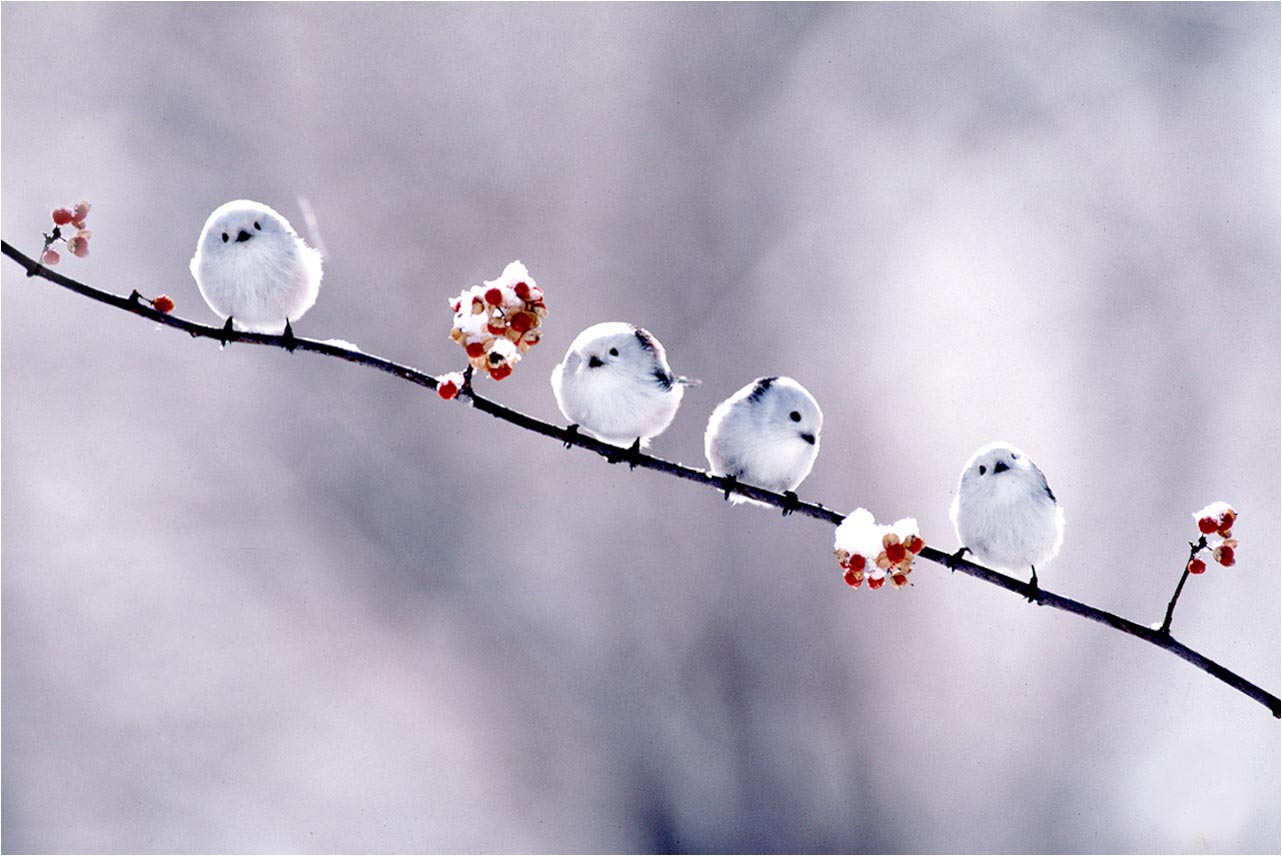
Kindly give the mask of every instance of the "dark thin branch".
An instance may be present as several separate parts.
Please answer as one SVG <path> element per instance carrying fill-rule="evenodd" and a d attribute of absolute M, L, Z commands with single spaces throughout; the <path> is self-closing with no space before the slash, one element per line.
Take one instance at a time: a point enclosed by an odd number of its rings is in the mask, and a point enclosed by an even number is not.
<path fill-rule="evenodd" d="M 709 487 L 719 493 L 733 492 L 784 510 L 836 525 L 844 521 L 844 516 L 817 503 L 803 502 L 792 496 L 774 492 L 643 453 L 625 450 L 566 427 L 553 425 L 480 396 L 468 382 L 459 392 L 458 399 L 483 412 L 524 429 L 598 454 L 612 463 L 627 462 L 631 468 L 655 470 Z M 926 545 L 919 557 L 1032 599 L 1036 603 L 1083 617 L 1143 640 L 1172 653 L 1267 707 L 1275 717 L 1282 718 L 1282 704 L 1277 697 L 1174 639 L 1169 632 L 1169 616 L 1164 630 L 1155 630 L 1106 611 L 1040 588 L 1032 589 L 1029 584 Z M 0 242 L 0 250 L 24 268 L 29 276 L 38 276 L 89 298 L 144 317 L 155 322 L 187 332 L 191 336 L 221 341 L 228 335 L 221 326 L 204 325 L 159 312 L 134 295 L 123 297 L 89 286 L 44 267 L 5 242 Z M 280 335 L 233 331 L 227 341 L 315 352 L 378 369 L 424 387 L 435 389 L 438 381 L 430 374 L 377 356 L 321 341 Z"/>
<path fill-rule="evenodd" d="M 1175 608 L 1184 586 L 1190 574 L 1190 566 L 1197 553 L 1207 546 L 1206 536 L 1202 535 L 1197 542 L 1190 542 L 1190 554 L 1167 608 L 1164 619 L 1159 632 L 1165 634 L 1169 634 Z"/>

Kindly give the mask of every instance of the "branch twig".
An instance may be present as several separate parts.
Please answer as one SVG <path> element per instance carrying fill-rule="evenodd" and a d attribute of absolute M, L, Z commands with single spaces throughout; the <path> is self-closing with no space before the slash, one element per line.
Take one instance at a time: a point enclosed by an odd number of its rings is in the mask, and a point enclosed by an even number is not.
<path fill-rule="evenodd" d="M 1190 574 L 1190 566 L 1197 553 L 1207 546 L 1206 536 L 1202 535 L 1197 542 L 1190 542 L 1190 554 L 1167 608 L 1164 620 L 1158 632 L 1164 634 L 1169 634 L 1175 608 L 1184 586 Z"/>
<path fill-rule="evenodd" d="M 631 467 L 658 471 L 709 487 L 720 493 L 732 491 L 783 510 L 838 525 L 844 516 L 817 503 L 810 503 L 643 453 L 620 455 L 620 448 L 567 428 L 548 423 L 480 396 L 468 383 L 457 397 L 476 409 L 524 429 L 597 454 L 612 462 L 627 461 Z M 1027 583 L 927 546 L 920 552 L 919 557 L 1027 597 L 1031 594 L 1036 604 L 1061 610 L 1107 626 L 1150 643 L 1177 656 L 1267 707 L 1275 717 L 1282 718 L 1282 703 L 1279 698 L 1174 639 L 1169 632 L 1169 611 L 1164 628 L 1157 630 L 1041 588 L 1031 589 Z M 41 265 L 2 240 L 0 250 L 24 268 L 29 277 L 38 276 L 84 296 L 183 331 L 195 338 L 202 337 L 221 341 L 228 335 L 222 327 L 205 325 L 159 312 L 134 297 L 123 297 L 73 280 Z M 435 389 L 438 383 L 432 375 L 387 359 L 324 341 L 234 330 L 227 341 L 315 352 L 377 369 L 424 387 Z"/>

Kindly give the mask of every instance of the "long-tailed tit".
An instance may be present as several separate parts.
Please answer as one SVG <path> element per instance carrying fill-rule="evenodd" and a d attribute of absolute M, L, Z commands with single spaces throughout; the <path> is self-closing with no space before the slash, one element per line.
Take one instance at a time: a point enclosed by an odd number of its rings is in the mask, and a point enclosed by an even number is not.
<path fill-rule="evenodd" d="M 961 474 L 958 491 L 949 510 L 961 547 L 956 557 L 969 550 L 984 566 L 1012 571 L 1031 570 L 1030 588 L 1034 593 L 1038 586 L 1037 567 L 1043 567 L 1057 555 L 1062 545 L 1065 526 L 1063 512 L 1043 473 L 1027 455 L 1005 443 L 993 443 L 980 448 L 972 455 Z"/>
<path fill-rule="evenodd" d="M 213 311 L 226 320 L 223 344 L 234 328 L 253 331 L 270 332 L 283 328 L 286 338 L 292 338 L 291 320 L 297 320 L 315 303 L 322 275 L 322 261 L 320 253 L 306 244 L 296 233 L 285 218 L 268 206 L 248 200 L 237 200 L 221 205 L 211 213 L 202 230 L 190 268 L 202 295 Z"/>
<path fill-rule="evenodd" d="M 662 344 L 646 330 L 624 322 L 604 322 L 589 327 L 577 336 L 551 375 L 551 383 L 560 410 L 574 428 L 581 427 L 605 442 L 621 446 L 630 446 L 634 455 L 670 425 L 682 400 L 685 386 L 698 383 L 671 373 Z"/>
<path fill-rule="evenodd" d="M 790 496 L 796 503 L 795 490 L 811 471 L 818 453 L 823 416 L 817 401 L 799 382 L 787 377 L 766 377 L 753 381 L 719 404 L 711 415 L 705 434 L 705 454 L 713 473 Z M 734 503 L 748 502 L 763 504 L 740 495 L 726 495 Z"/>

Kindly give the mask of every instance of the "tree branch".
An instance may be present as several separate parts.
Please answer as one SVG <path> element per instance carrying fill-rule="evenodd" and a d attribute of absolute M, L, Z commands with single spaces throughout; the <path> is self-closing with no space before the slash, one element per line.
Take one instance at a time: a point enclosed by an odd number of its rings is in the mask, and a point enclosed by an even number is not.
<path fill-rule="evenodd" d="M 89 286 L 44 267 L 2 240 L 0 250 L 24 268 L 28 277 L 38 276 L 84 296 L 188 333 L 193 337 L 310 351 L 378 369 L 424 387 L 435 389 L 438 383 L 432 375 L 387 359 L 328 342 L 270 334 L 234 331 L 229 336 L 222 326 L 203 325 L 157 311 L 140 300 L 137 293 L 124 297 Z M 630 467 L 654 470 L 709 487 L 720 493 L 734 492 L 778 508 L 835 525 L 842 523 L 844 516 L 817 503 L 810 503 L 640 452 L 631 453 L 581 433 L 543 421 L 480 396 L 467 383 L 457 398 L 485 413 L 529 431 L 558 440 L 568 448 L 574 446 L 593 452 L 613 463 L 627 462 Z M 1029 584 L 926 545 L 919 557 L 1027 597 L 1031 595 L 1036 603 L 1083 617 L 1143 640 L 1172 653 L 1267 707 L 1275 717 L 1282 718 L 1282 705 L 1279 698 L 1174 639 L 1167 628 L 1155 630 L 1109 612 L 1054 593 L 1043 588 L 1031 589 Z"/>

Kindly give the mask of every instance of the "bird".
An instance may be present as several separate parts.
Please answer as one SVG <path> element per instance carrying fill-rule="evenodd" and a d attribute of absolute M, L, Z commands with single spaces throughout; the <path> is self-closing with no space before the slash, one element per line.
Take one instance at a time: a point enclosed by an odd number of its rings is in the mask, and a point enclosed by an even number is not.
<path fill-rule="evenodd" d="M 969 551 L 984 565 L 1013 572 L 1032 571 L 1028 586 L 1030 601 L 1034 600 L 1039 587 L 1037 569 L 1046 566 L 1059 552 L 1063 543 L 1065 524 L 1063 512 L 1041 469 L 1024 453 L 1007 443 L 994 442 L 977 449 L 965 465 L 949 512 L 961 547 L 953 556 L 956 560 Z"/>
<path fill-rule="evenodd" d="M 704 439 L 705 455 L 713 474 L 783 494 L 790 501 L 784 508 L 785 515 L 795 508 L 797 501 L 795 490 L 810 472 L 818 454 L 823 415 L 815 398 L 797 381 L 788 376 L 762 377 L 747 384 L 717 406 L 710 416 Z M 732 503 L 765 504 L 736 493 L 732 495 L 729 486 L 725 493 Z"/>
<path fill-rule="evenodd" d="M 226 320 L 221 337 L 224 347 L 235 329 L 269 332 L 283 328 L 287 348 L 292 350 L 293 334 L 290 322 L 298 320 L 316 301 L 322 276 L 322 254 L 307 245 L 283 216 L 265 204 L 243 199 L 225 203 L 214 210 L 204 224 L 189 268 L 203 297 L 215 313 Z"/>
<path fill-rule="evenodd" d="M 568 431 L 572 434 L 581 427 L 606 443 L 621 446 L 631 445 L 628 451 L 634 466 L 641 449 L 670 425 L 681 403 L 686 386 L 698 385 L 698 381 L 674 375 L 667 361 L 664 347 L 654 335 L 644 329 L 625 322 L 602 322 L 586 328 L 573 340 L 561 362 L 552 370 L 551 383 L 559 409 L 570 424 Z"/>

